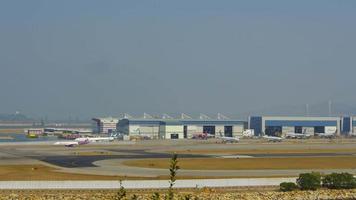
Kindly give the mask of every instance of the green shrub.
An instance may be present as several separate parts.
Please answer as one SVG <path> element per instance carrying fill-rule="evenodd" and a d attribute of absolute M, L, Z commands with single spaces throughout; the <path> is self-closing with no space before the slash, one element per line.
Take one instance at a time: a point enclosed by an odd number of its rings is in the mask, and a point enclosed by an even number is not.
<path fill-rule="evenodd" d="M 351 189 L 356 188 L 356 180 L 353 176 L 352 174 L 346 173 L 333 173 L 329 175 L 327 175 L 325 176 L 322 181 L 323 182 L 323 186 L 330 189 Z"/>
<path fill-rule="evenodd" d="M 282 182 L 280 185 L 280 190 L 284 192 L 297 190 L 298 188 L 298 187 L 295 183 L 291 182 Z"/>
<path fill-rule="evenodd" d="M 321 174 L 316 172 L 311 172 L 313 173 L 304 173 L 300 174 L 298 179 L 297 180 L 297 185 L 298 185 L 300 189 L 305 190 L 315 190 L 321 187 Z"/>

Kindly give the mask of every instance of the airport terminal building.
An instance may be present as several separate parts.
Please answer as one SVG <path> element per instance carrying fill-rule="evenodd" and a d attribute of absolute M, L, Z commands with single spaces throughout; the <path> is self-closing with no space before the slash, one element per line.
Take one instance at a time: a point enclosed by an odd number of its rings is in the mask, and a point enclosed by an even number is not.
<path fill-rule="evenodd" d="M 333 133 L 339 136 L 342 132 L 344 133 L 351 132 L 342 127 L 343 124 L 346 128 L 349 124 L 343 120 L 347 117 L 287 117 L 265 116 L 250 116 L 248 122 L 249 120 L 249 128 L 254 130 L 256 135 L 263 135 L 282 136 L 289 132 L 296 133 L 310 134 L 312 135 L 320 133 Z"/>
<path fill-rule="evenodd" d="M 109 117 L 105 118 L 94 118 L 92 119 L 93 123 L 92 125 L 93 127 L 93 131 L 94 133 L 105 134 L 109 134 L 115 132 L 117 127 L 117 124 L 119 120 L 115 118 Z"/>
<path fill-rule="evenodd" d="M 117 126 L 117 130 L 125 135 L 134 136 L 143 136 L 152 139 L 188 139 L 193 138 L 194 135 L 199 134 L 205 133 L 216 136 L 214 137 L 227 136 L 232 137 L 237 136 L 241 136 L 243 132 L 247 127 L 247 122 L 238 120 L 233 120 L 227 119 L 223 120 L 215 119 L 121 119 Z"/>

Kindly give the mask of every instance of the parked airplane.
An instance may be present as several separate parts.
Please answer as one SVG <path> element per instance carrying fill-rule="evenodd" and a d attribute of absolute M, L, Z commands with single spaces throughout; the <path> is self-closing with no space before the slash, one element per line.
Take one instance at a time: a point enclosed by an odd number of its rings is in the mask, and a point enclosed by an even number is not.
<path fill-rule="evenodd" d="M 205 140 L 206 139 L 213 138 L 216 136 L 211 134 L 205 133 L 197 133 L 193 134 L 192 140 L 193 139 L 204 139 Z"/>
<path fill-rule="evenodd" d="M 63 141 L 55 142 L 54 145 L 64 145 L 66 147 L 74 147 L 74 146 L 87 144 L 90 142 L 87 140 L 82 140 L 80 141 Z"/>
<path fill-rule="evenodd" d="M 90 142 L 110 142 L 114 140 L 116 138 L 112 137 L 96 137 L 90 138 L 92 137 L 88 137 L 84 138 L 76 138 L 75 141 L 79 142 L 88 140 L 86 141 Z"/>
<path fill-rule="evenodd" d="M 316 135 L 322 138 L 334 138 L 335 136 L 335 134 L 333 133 L 316 133 Z"/>
<path fill-rule="evenodd" d="M 226 137 L 224 136 L 219 138 L 221 139 L 223 143 L 236 143 L 240 141 L 240 138 L 238 137 Z"/>
<path fill-rule="evenodd" d="M 308 134 L 298 133 L 293 133 L 291 132 L 286 134 L 286 138 L 300 139 L 304 139 L 309 138 L 313 135 Z"/>
<path fill-rule="evenodd" d="M 272 136 L 264 135 L 266 136 L 261 137 L 268 140 L 266 141 L 275 142 L 280 142 L 284 139 L 282 137 Z"/>
<path fill-rule="evenodd" d="M 243 131 L 242 136 L 243 134 L 243 137 L 249 138 L 253 138 L 254 136 L 254 130 L 252 129 L 245 129 L 247 130 Z"/>
<path fill-rule="evenodd" d="M 237 137 L 233 137 L 225 136 L 220 132 L 219 131 L 220 136 L 219 139 L 221 139 L 222 143 L 236 143 L 240 141 L 240 138 L 236 136 Z"/>
<path fill-rule="evenodd" d="M 350 137 L 355 137 L 356 135 L 356 133 L 350 132 L 346 135 L 352 136 Z"/>

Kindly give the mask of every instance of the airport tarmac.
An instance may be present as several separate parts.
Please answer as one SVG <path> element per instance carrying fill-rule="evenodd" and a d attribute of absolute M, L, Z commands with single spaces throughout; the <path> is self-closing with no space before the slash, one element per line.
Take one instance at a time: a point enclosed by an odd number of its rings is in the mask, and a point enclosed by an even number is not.
<path fill-rule="evenodd" d="M 31 158 L 52 164 L 57 166 L 70 168 L 83 167 L 95 167 L 94 162 L 102 160 L 107 160 L 118 159 L 122 160 L 131 159 L 148 159 L 165 158 L 170 159 L 172 154 L 164 153 L 154 153 L 142 151 L 135 150 L 129 151 L 131 150 L 123 150 L 119 153 L 127 152 L 129 154 L 123 155 L 105 155 L 83 156 L 31 156 Z M 210 157 L 207 155 L 196 155 L 184 154 L 180 154 L 179 157 L 182 158 L 193 158 Z M 114 149 L 110 151 L 115 151 Z"/>
<path fill-rule="evenodd" d="M 130 153 L 134 153 L 136 154 L 118 155 L 103 155 L 81 156 L 30 156 L 30 158 L 38 160 L 58 166 L 63 167 L 71 168 L 84 167 L 95 167 L 94 162 L 104 160 L 114 160 L 120 159 L 118 160 L 137 159 L 150 159 L 165 158 L 170 159 L 172 155 L 168 153 L 154 153 L 150 152 L 140 151 L 140 153 L 136 150 L 130 151 L 125 149 L 125 152 Z M 325 156 L 323 157 L 338 156 L 351 156 L 355 153 L 305 153 L 303 154 L 255 154 L 251 155 L 249 154 L 233 155 L 229 155 L 238 158 L 244 157 L 257 158 L 272 158 L 295 157 L 318 157 Z M 195 158 L 218 157 L 225 158 L 221 155 L 208 155 L 186 154 L 179 154 L 179 158 Z M 124 151 L 120 151 L 121 154 Z"/>
<path fill-rule="evenodd" d="M 96 144 L 83 145 L 71 148 L 60 146 L 53 146 L 52 142 L 26 143 L 0 143 L 0 165 L 11 164 L 29 164 L 33 163 L 47 165 L 55 168 L 62 172 L 67 172 L 85 174 L 130 176 L 141 177 L 148 177 L 163 176 L 168 174 L 168 169 L 157 169 L 136 167 L 123 165 L 123 161 L 141 159 L 170 159 L 172 152 L 178 152 L 180 158 L 212 158 L 228 156 L 243 159 L 243 157 L 255 158 L 312 157 L 331 157 L 356 156 L 356 140 L 291 140 L 279 143 L 269 143 L 259 140 L 244 140 L 240 143 L 232 144 L 222 144 L 215 141 L 184 140 L 178 141 L 165 140 L 149 141 L 127 142 L 100 143 Z M 316 171 L 313 169 L 287 169 L 285 170 L 180 170 L 178 174 L 182 176 L 207 177 L 257 177 L 280 176 L 295 176 L 302 172 Z M 332 172 L 348 172 L 356 174 L 356 166 L 348 169 L 316 170 L 327 173 Z M 206 150 L 210 153 L 193 153 Z M 296 153 L 289 153 L 291 149 L 299 151 Z M 253 153 L 244 153 L 246 151 Z"/>

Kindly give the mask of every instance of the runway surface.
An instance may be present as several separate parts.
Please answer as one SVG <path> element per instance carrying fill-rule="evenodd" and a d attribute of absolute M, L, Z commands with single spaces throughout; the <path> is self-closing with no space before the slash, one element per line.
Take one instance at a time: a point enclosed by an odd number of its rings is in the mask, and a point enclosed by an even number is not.
<path fill-rule="evenodd" d="M 142 154 L 128 155 L 109 155 L 87 156 L 44 156 L 38 157 L 34 156 L 30 158 L 35 159 L 52 164 L 57 166 L 69 168 L 84 167 L 97 167 L 93 163 L 97 161 L 103 160 L 120 159 L 150 159 L 165 158 L 169 159 L 173 156 L 170 154 L 156 153 L 148 153 L 142 152 Z M 179 158 L 195 158 L 210 157 L 206 155 L 195 155 L 185 154 L 181 154 L 180 153 Z"/>
<path fill-rule="evenodd" d="M 184 154 L 179 154 L 178 158 L 195 158 L 220 157 L 227 156 L 239 158 L 247 157 L 260 158 L 293 157 L 356 156 L 356 141 L 351 140 L 333 141 L 326 140 L 298 141 L 292 140 L 292 141 L 277 143 L 268 143 L 258 140 L 245 140 L 244 143 L 232 144 L 219 144 L 208 141 L 181 140 L 177 141 L 166 140 L 156 141 L 128 142 L 116 141 L 112 143 L 83 145 L 72 148 L 67 148 L 63 146 L 55 146 L 49 142 L 27 143 L 23 142 L 19 143 L 14 143 L 0 144 L 0 164 L 6 165 L 27 164 L 37 164 L 48 165 L 55 168 L 61 172 L 102 175 L 112 175 L 146 177 L 151 177 L 164 176 L 168 174 L 168 169 L 151 169 L 126 166 L 122 164 L 122 161 L 136 159 L 170 159 L 172 155 L 168 152 L 175 152 L 184 151 Z M 190 177 L 194 176 L 207 177 L 259 177 L 284 176 L 286 177 L 295 176 L 302 172 L 310 172 L 314 169 L 297 170 L 187 170 L 180 170 L 179 175 Z M 348 172 L 356 174 L 356 167 L 351 169 L 318 170 L 326 173 L 333 172 Z M 210 154 L 190 154 L 189 151 L 194 152 L 194 150 L 204 152 L 205 150 L 213 152 Z M 256 153 L 230 153 L 233 152 L 239 152 L 239 150 L 252 152 L 256 149 Z M 299 153 L 284 153 L 290 150 L 295 150 Z M 213 154 L 214 150 L 219 153 Z M 314 153 L 316 152 L 327 152 L 325 153 Z"/>
<path fill-rule="evenodd" d="M 94 162 L 102 160 L 119 159 L 151 159 L 166 158 L 168 159 L 172 157 L 172 154 L 166 153 L 157 153 L 149 152 L 142 150 L 109 150 L 128 154 L 124 155 L 107 155 L 85 156 L 39 156 L 41 157 L 34 156 L 30 158 L 37 159 L 57 166 L 69 168 L 84 167 L 95 167 Z M 228 156 L 259 158 L 265 158 L 302 157 L 319 157 L 326 156 L 324 157 L 337 156 L 352 156 L 354 153 L 298 153 L 296 154 L 248 154 L 230 155 Z M 179 158 L 197 158 L 220 157 L 225 157 L 222 155 L 211 155 L 203 154 L 205 155 L 193 154 L 179 154 Z"/>

